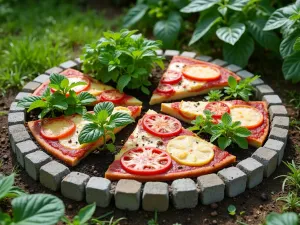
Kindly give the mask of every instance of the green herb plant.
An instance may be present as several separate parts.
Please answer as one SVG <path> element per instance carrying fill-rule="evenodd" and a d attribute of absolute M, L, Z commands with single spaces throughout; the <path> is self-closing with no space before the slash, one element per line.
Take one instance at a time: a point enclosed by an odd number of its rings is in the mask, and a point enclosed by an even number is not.
<path fill-rule="evenodd" d="M 4 177 L 0 177 L 0 202 L 1 200 L 1 199 L 10 198 L 8 199 L 15 198 L 21 196 L 26 195 L 26 192 L 20 188 L 16 186 L 13 186 L 15 174 L 11 174 L 11 175 Z"/>
<path fill-rule="evenodd" d="M 81 144 L 86 143 L 90 143 L 95 141 L 102 137 L 103 137 L 103 143 L 104 143 L 103 147 L 105 147 L 111 151 L 115 151 L 115 147 L 113 143 L 107 144 L 108 137 L 110 137 L 114 143 L 115 139 L 114 130 L 116 128 L 122 127 L 134 122 L 134 120 L 129 114 L 122 112 L 117 112 L 113 113 L 114 107 L 113 103 L 109 102 L 102 102 L 95 105 L 94 109 L 94 113 L 88 113 L 88 112 L 83 115 L 83 119 L 89 122 L 89 123 L 85 125 L 79 135 L 78 139 Z"/>
<path fill-rule="evenodd" d="M 273 212 L 269 214 L 268 215 L 266 218 L 266 225 L 277 225 L 281 224 L 292 225 L 298 225 L 299 223 L 299 218 L 297 214 L 293 212 L 288 212 L 280 214 Z"/>
<path fill-rule="evenodd" d="M 223 42 L 223 55 L 225 60 L 243 67 L 248 64 L 247 63 L 254 50 L 255 42 L 262 47 L 277 52 L 279 46 L 280 40 L 275 32 L 262 30 L 269 16 L 273 11 L 271 4 L 265 1 L 253 0 L 193 0 L 188 5 L 181 9 L 182 13 L 200 13 L 200 16 L 192 37 L 189 43 L 191 45 L 201 40 L 214 40 L 216 37 Z"/>
<path fill-rule="evenodd" d="M 96 42 L 85 46 L 84 53 L 82 57 L 83 61 L 83 70 L 90 73 L 100 80 L 105 83 L 112 81 L 117 84 L 117 88 L 121 93 L 125 87 L 132 89 L 139 89 L 146 94 L 150 93 L 147 87 L 151 85 L 149 78 L 151 70 L 157 65 L 164 69 L 162 57 L 157 55 L 156 50 L 160 49 L 161 43 L 160 41 L 155 41 L 146 39 L 140 34 L 136 34 L 137 30 L 130 31 L 125 29 L 118 32 L 113 32 L 109 31 L 103 33 L 103 37 Z"/>
<path fill-rule="evenodd" d="M 296 191 L 296 193 L 299 193 L 300 189 L 300 166 L 295 163 L 295 161 L 291 161 L 293 162 L 284 162 L 284 164 L 288 167 L 289 171 L 286 175 L 281 175 L 275 178 L 284 178 L 282 186 L 282 191 L 284 192 L 286 187 Z"/>
<path fill-rule="evenodd" d="M 282 208 L 283 211 L 297 211 L 300 207 L 300 199 L 295 192 L 291 191 L 285 196 L 279 197 L 275 200 L 278 201 L 284 202 L 284 204 Z"/>
<path fill-rule="evenodd" d="M 211 111 L 207 110 L 204 110 L 204 116 L 201 115 L 197 116 L 195 120 L 191 121 L 191 122 L 193 125 L 194 126 L 187 128 L 192 131 L 197 131 L 197 133 L 198 135 L 202 133 L 207 133 L 211 134 L 211 129 L 214 124 L 213 125 L 213 120 Z"/>
<path fill-rule="evenodd" d="M 77 113 L 83 115 L 86 111 L 86 106 L 96 101 L 96 98 L 88 92 L 82 92 L 77 94 L 71 89 L 77 86 L 87 84 L 84 82 L 80 82 L 70 83 L 67 77 L 59 74 L 51 74 L 49 86 L 41 96 L 29 96 L 24 98 L 18 102 L 18 106 L 28 108 L 27 113 L 35 109 L 41 109 L 41 113 L 39 115 L 40 118 L 44 118 L 46 116 L 50 114 L 51 117 L 55 117 L 59 114 L 70 115 Z M 50 88 L 52 88 L 53 93 L 52 94 Z"/>
<path fill-rule="evenodd" d="M 179 10 L 188 4 L 188 0 L 138 0 L 136 5 L 130 9 L 125 16 L 123 20 L 123 26 L 127 28 L 134 26 L 140 27 L 137 25 L 145 26 L 149 28 L 150 23 L 153 28 L 153 33 L 156 39 L 162 40 L 164 48 L 169 48 L 174 46 L 177 39 L 185 23 L 187 23 L 187 20 L 183 20 L 182 14 Z"/>
<path fill-rule="evenodd" d="M 268 20 L 264 27 L 264 31 L 269 31 L 277 29 L 280 29 L 281 34 L 282 32 L 283 39 L 280 44 L 280 53 L 284 61 L 282 68 L 284 76 L 286 80 L 290 80 L 294 82 L 300 82 L 300 74 L 296 71 L 299 71 L 300 67 L 300 29 L 299 25 L 300 19 L 300 1 L 298 0 L 295 3 L 278 9 L 274 11 Z"/>
<path fill-rule="evenodd" d="M 219 90 L 211 90 L 208 94 L 208 96 L 205 96 L 205 99 L 210 102 L 219 101 L 221 100 L 222 96 L 223 96 L 225 95 L 221 93 L 223 92 Z"/>
<path fill-rule="evenodd" d="M 151 218 L 153 219 L 149 220 L 147 224 L 150 225 L 159 225 L 158 222 L 158 215 L 157 210 L 155 210 L 154 217 L 155 218 Z"/>
<path fill-rule="evenodd" d="M 65 223 L 67 225 L 88 225 L 96 209 L 96 204 L 94 203 L 89 205 L 88 205 L 81 209 L 80 210 L 76 216 L 71 220 L 65 216 L 60 220 Z"/>
<path fill-rule="evenodd" d="M 229 215 L 234 216 L 236 215 L 236 207 L 233 205 L 229 205 L 227 209 L 227 210 L 229 214 Z"/>

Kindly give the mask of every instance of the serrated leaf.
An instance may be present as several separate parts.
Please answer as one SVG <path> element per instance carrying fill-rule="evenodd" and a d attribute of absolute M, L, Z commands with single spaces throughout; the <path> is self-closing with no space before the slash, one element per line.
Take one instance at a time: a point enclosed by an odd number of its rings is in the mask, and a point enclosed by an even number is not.
<path fill-rule="evenodd" d="M 144 4 L 137 4 L 137 5 L 129 10 L 125 16 L 123 20 L 123 27 L 129 27 L 133 25 L 142 19 L 146 12 L 147 12 L 148 8 L 148 6 Z"/>
<path fill-rule="evenodd" d="M 121 92 L 123 92 L 123 90 L 128 84 L 131 80 L 131 76 L 129 75 L 122 75 L 119 79 L 117 83 L 117 89 Z"/>
<path fill-rule="evenodd" d="M 46 194 L 34 194 L 32 195 L 27 195 L 16 198 L 12 201 L 13 215 L 14 215 L 13 219 L 14 225 L 41 225 L 39 224 L 48 225 L 52 225 L 57 223 L 65 213 L 65 208 L 63 202 L 58 198 L 54 196 Z"/>
<path fill-rule="evenodd" d="M 98 103 L 96 106 L 95 104 L 94 111 L 97 115 L 100 111 L 105 110 L 107 111 L 109 116 L 111 115 L 114 109 L 114 104 L 111 102 L 100 102 L 102 103 Z"/>
<path fill-rule="evenodd" d="M 113 114 L 112 114 L 110 118 L 110 122 L 113 122 L 115 125 L 115 127 L 119 127 L 127 125 L 134 122 L 134 120 L 129 114 L 121 112 L 117 112 Z"/>
<path fill-rule="evenodd" d="M 270 49 L 276 52 L 278 52 L 280 41 L 279 37 L 277 36 L 275 32 L 269 31 L 264 31 L 263 29 L 266 22 L 266 20 L 262 19 L 258 19 L 260 20 L 252 21 L 247 21 L 247 24 L 248 30 L 257 42 L 264 48 Z"/>
<path fill-rule="evenodd" d="M 28 113 L 29 112 L 34 109 L 39 108 L 44 108 L 48 106 L 48 105 L 45 101 L 41 100 L 37 100 L 33 102 L 28 109 Z"/>
<path fill-rule="evenodd" d="M 88 222 L 92 217 L 96 209 L 96 204 L 94 203 L 89 205 L 88 205 L 81 209 L 80 210 L 78 214 L 78 216 L 80 224 L 84 224 Z"/>
<path fill-rule="evenodd" d="M 225 60 L 230 63 L 238 65 L 242 67 L 244 67 L 247 65 L 248 61 L 254 50 L 254 42 L 252 38 L 248 35 L 244 34 L 238 42 L 233 46 L 229 44 L 225 43 L 224 42 L 223 49 L 223 55 Z"/>
<path fill-rule="evenodd" d="M 221 118 L 222 123 L 226 125 L 230 125 L 232 123 L 232 119 L 230 115 L 228 113 L 224 113 Z"/>
<path fill-rule="evenodd" d="M 5 177 L 1 179 L 0 180 L 0 200 L 2 199 L 8 194 L 12 187 L 14 183 L 14 176 L 16 175 L 12 174 L 10 175 Z"/>
<path fill-rule="evenodd" d="M 219 38 L 220 39 L 227 43 L 232 44 L 230 45 L 235 45 L 235 44 L 241 37 L 245 31 L 246 28 L 244 24 L 240 23 L 235 23 L 228 27 L 222 27 L 217 30 L 216 33 Z"/>
<path fill-rule="evenodd" d="M 68 87 L 69 83 L 69 80 L 66 78 L 62 80 L 60 84 L 61 87 L 64 88 Z"/>
<path fill-rule="evenodd" d="M 300 51 L 298 51 L 287 57 L 284 60 L 282 68 L 284 75 L 285 79 L 287 80 L 291 80 L 295 83 L 300 82 L 300 72 L 299 74 L 300 68 Z"/>
<path fill-rule="evenodd" d="M 81 104 L 86 105 L 88 105 L 96 101 L 96 99 L 93 95 L 88 92 L 82 92 L 80 93 L 79 93 L 77 97 L 78 97 L 78 98 L 81 103 Z"/>
<path fill-rule="evenodd" d="M 61 84 L 63 80 L 67 79 L 66 77 L 60 74 L 58 74 L 54 73 L 50 75 L 50 84 L 58 85 L 60 87 Z"/>
<path fill-rule="evenodd" d="M 238 11 L 242 11 L 243 7 L 250 1 L 248 0 L 229 0 L 228 5 L 227 3 L 227 7 L 233 10 Z"/>
<path fill-rule="evenodd" d="M 186 13 L 191 13 L 203 11 L 211 7 L 220 2 L 220 0 L 193 0 L 195 1 L 191 1 L 190 4 L 189 4 L 180 10 L 181 12 Z"/>
<path fill-rule="evenodd" d="M 294 51 L 300 51 L 300 37 L 298 37 L 295 42 L 293 48 Z"/>
<path fill-rule="evenodd" d="M 90 123 L 85 125 L 79 135 L 79 137 L 78 139 L 80 144 L 87 143 L 91 143 L 98 140 L 98 139 L 104 135 L 104 131 L 103 128 L 99 127 L 98 125 L 93 123 Z"/>
<path fill-rule="evenodd" d="M 191 45 L 198 41 L 201 38 L 216 24 L 223 19 L 216 13 L 208 13 L 201 17 L 199 21 L 196 25 L 196 27 L 194 31 L 191 39 L 189 43 L 189 45 Z"/>
<path fill-rule="evenodd" d="M 181 26 L 182 19 L 180 14 L 176 12 L 170 12 L 167 19 L 165 20 L 161 20 L 156 23 L 154 27 L 153 33 L 156 38 L 162 41 L 165 48 L 172 47 L 177 39 Z"/>
<path fill-rule="evenodd" d="M 91 113 L 86 113 L 83 115 L 83 119 L 90 122 L 96 122 L 97 120 L 97 116 Z"/>
<path fill-rule="evenodd" d="M 224 137 L 219 137 L 218 140 L 218 146 L 223 150 L 227 148 L 232 143 L 231 139 Z"/>
<path fill-rule="evenodd" d="M 274 12 L 272 14 L 268 20 L 263 30 L 266 31 L 273 30 L 281 27 L 286 24 L 289 20 L 287 15 L 284 12 L 284 8 L 279 8 L 281 9 L 278 9 Z"/>
<path fill-rule="evenodd" d="M 29 97 L 25 97 L 18 102 L 17 105 L 19 107 L 29 108 L 32 103 L 38 100 L 39 100 L 43 99 L 39 96 L 27 96 Z"/>
<path fill-rule="evenodd" d="M 294 46 L 297 39 L 300 35 L 300 34 L 299 30 L 295 30 L 294 32 L 289 35 L 285 38 L 283 40 L 280 45 L 280 53 L 283 59 L 284 58 L 285 58 L 293 53 L 294 49 Z"/>

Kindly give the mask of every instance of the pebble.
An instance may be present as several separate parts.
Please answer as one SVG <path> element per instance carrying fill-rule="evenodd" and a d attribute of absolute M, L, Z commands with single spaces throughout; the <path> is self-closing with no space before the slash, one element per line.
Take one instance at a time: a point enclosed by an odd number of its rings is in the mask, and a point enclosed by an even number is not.
<path fill-rule="evenodd" d="M 213 220 L 212 223 L 213 224 L 217 224 L 217 220 Z"/>
<path fill-rule="evenodd" d="M 5 138 L 1 138 L 1 143 L 4 144 L 5 142 Z"/>
<path fill-rule="evenodd" d="M 265 193 L 263 192 L 260 197 L 262 201 L 267 201 L 269 198 L 269 196 Z"/>
<path fill-rule="evenodd" d="M 208 223 L 209 221 L 206 217 L 203 221 L 204 224 Z"/>
<path fill-rule="evenodd" d="M 260 204 L 259 209 L 261 209 L 262 211 L 263 207 L 262 204 L 261 206 Z"/>
<path fill-rule="evenodd" d="M 7 160 L 9 158 L 8 155 L 4 155 L 3 158 L 5 160 Z"/>
<path fill-rule="evenodd" d="M 217 203 L 213 203 L 210 205 L 211 209 L 217 209 L 218 208 L 218 204 Z"/>
<path fill-rule="evenodd" d="M 214 217 L 218 215 L 217 211 L 213 211 L 212 213 L 211 211 L 211 216 Z"/>
<path fill-rule="evenodd" d="M 94 176 L 95 175 L 98 173 L 95 169 L 93 172 Z"/>
<path fill-rule="evenodd" d="M 70 203 L 68 206 L 68 210 L 72 210 L 73 208 L 73 207 Z"/>

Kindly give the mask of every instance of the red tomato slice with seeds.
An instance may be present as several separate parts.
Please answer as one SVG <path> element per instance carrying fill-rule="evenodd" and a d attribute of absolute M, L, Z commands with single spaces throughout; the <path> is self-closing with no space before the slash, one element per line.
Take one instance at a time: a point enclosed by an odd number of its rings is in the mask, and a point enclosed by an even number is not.
<path fill-rule="evenodd" d="M 185 77 L 192 80 L 201 81 L 212 81 L 217 79 L 220 78 L 221 74 L 220 70 L 218 68 L 210 66 L 204 65 L 187 65 L 189 66 L 185 66 L 182 72 Z"/>
<path fill-rule="evenodd" d="M 50 119 L 46 119 L 42 120 L 41 125 L 41 129 L 40 133 L 44 138 L 52 140 L 55 140 L 66 137 L 70 135 L 75 132 L 76 128 L 76 127 L 75 123 L 71 120 L 63 118 L 52 118 Z"/>
<path fill-rule="evenodd" d="M 103 92 L 102 92 L 100 96 L 100 101 L 104 102 L 108 101 L 106 102 L 111 102 L 116 104 L 121 103 L 125 96 L 125 94 L 123 93 L 121 93 L 117 90 L 108 90 Z"/>
<path fill-rule="evenodd" d="M 142 124 L 143 124 L 143 128 L 148 132 L 156 136 L 161 137 L 171 137 L 177 135 L 181 132 L 182 128 L 181 122 L 172 117 L 166 115 L 160 114 L 149 114 L 144 117 Z"/>
<path fill-rule="evenodd" d="M 229 106 L 224 103 L 220 102 L 211 102 L 206 105 L 205 109 L 211 111 L 213 113 L 212 117 L 216 119 L 217 119 L 221 118 L 223 114 L 227 112 L 228 114 L 230 111 L 230 110 Z"/>
<path fill-rule="evenodd" d="M 169 170 L 172 164 L 171 156 L 165 151 L 155 148 L 147 147 L 143 148 L 139 147 L 140 148 L 135 148 L 124 153 L 120 161 L 122 166 L 124 170 L 132 174 L 145 176 L 150 175 L 154 175 L 163 173 Z"/>
<path fill-rule="evenodd" d="M 166 84 L 175 84 L 182 80 L 182 74 L 181 72 L 173 71 L 167 71 L 163 76 L 161 80 L 161 83 Z"/>
<path fill-rule="evenodd" d="M 159 85 L 156 90 L 158 92 L 164 94 L 171 94 L 175 92 L 174 88 L 169 84 L 159 84 Z"/>

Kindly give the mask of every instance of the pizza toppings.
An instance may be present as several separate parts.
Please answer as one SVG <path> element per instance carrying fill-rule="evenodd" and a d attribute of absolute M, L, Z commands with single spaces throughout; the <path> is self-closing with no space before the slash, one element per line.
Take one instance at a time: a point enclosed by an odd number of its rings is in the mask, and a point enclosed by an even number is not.
<path fill-rule="evenodd" d="M 90 88 L 91 83 L 89 78 L 85 76 L 73 75 L 69 75 L 71 76 L 67 76 L 67 77 L 69 81 L 69 85 L 73 86 L 72 85 L 73 83 L 82 82 L 86 84 L 79 85 L 72 88 L 70 89 L 76 92 L 77 94 L 81 92 L 85 91 Z M 52 89 L 51 87 L 51 91 L 54 92 L 57 90 L 53 88 Z"/>
<path fill-rule="evenodd" d="M 168 94 L 173 94 L 175 91 L 173 87 L 169 84 L 159 84 L 159 85 L 156 90 L 158 93 L 165 94 L 170 95 Z"/>
<path fill-rule="evenodd" d="M 175 84 L 182 80 L 182 74 L 181 72 L 173 71 L 167 71 L 163 76 L 161 80 L 161 83 L 166 84 Z"/>
<path fill-rule="evenodd" d="M 70 135 L 75 132 L 76 127 L 75 123 L 72 121 L 68 119 L 64 118 L 55 118 L 51 119 L 46 119 L 42 120 L 41 125 L 41 129 L 40 134 L 45 138 L 52 140 L 56 140 L 60 138 L 63 138 Z"/>
<path fill-rule="evenodd" d="M 125 94 L 123 93 L 121 93 L 117 90 L 109 90 L 102 92 L 100 96 L 100 101 L 105 102 L 111 102 L 115 104 L 117 104 L 121 103 L 125 96 Z"/>
<path fill-rule="evenodd" d="M 230 109 L 227 104 L 226 104 L 222 102 L 212 102 L 208 103 L 205 107 L 205 110 L 207 110 L 211 111 L 213 115 L 211 116 L 216 119 L 220 119 L 224 113 L 229 113 L 230 111 Z"/>
<path fill-rule="evenodd" d="M 203 112 L 204 109 L 207 103 L 205 102 L 197 102 L 195 103 L 191 102 L 181 101 L 179 108 L 180 112 L 180 114 L 189 119 L 195 119 L 196 116 L 200 115 L 204 115 Z"/>
<path fill-rule="evenodd" d="M 144 117 L 144 118 L 142 122 L 143 126 L 144 129 L 148 132 L 156 136 L 161 137 L 170 137 L 178 135 L 181 131 L 182 130 L 182 126 L 180 122 L 176 119 L 172 117 L 166 115 L 160 114 L 149 114 Z"/>
<path fill-rule="evenodd" d="M 182 135 L 184 136 L 179 136 L 169 141 L 168 145 L 167 146 L 167 152 L 169 152 L 172 158 L 177 162 L 184 165 L 191 166 L 200 166 L 208 164 L 214 157 L 214 145 L 205 141 L 198 137 L 194 136 L 190 136 Z"/>
<path fill-rule="evenodd" d="M 132 174 L 148 176 L 146 175 L 154 175 L 163 173 L 169 170 L 172 164 L 171 156 L 166 152 L 157 148 L 147 147 L 143 148 L 139 147 L 130 150 L 123 154 L 121 160 L 121 165 L 124 170 Z"/>
<path fill-rule="evenodd" d="M 220 70 L 214 67 L 210 66 L 209 66 L 198 64 L 194 65 L 191 65 L 185 66 L 183 70 L 182 71 L 183 74 L 186 78 L 198 81 L 210 81 L 217 80 L 219 77 L 220 79 L 221 74 Z"/>
<path fill-rule="evenodd" d="M 231 107 L 230 112 L 233 121 L 239 121 L 241 122 L 241 126 L 251 129 L 251 128 L 255 128 L 259 126 L 263 123 L 263 114 L 257 109 L 251 106 L 245 105 L 235 105 Z"/>

